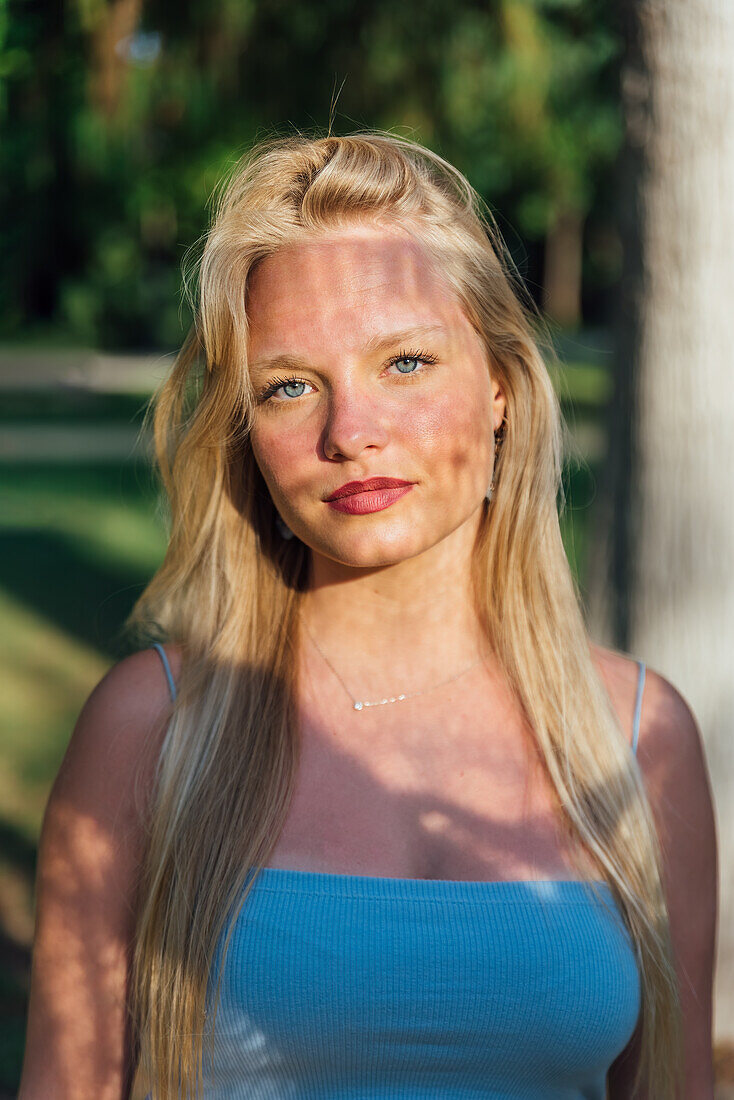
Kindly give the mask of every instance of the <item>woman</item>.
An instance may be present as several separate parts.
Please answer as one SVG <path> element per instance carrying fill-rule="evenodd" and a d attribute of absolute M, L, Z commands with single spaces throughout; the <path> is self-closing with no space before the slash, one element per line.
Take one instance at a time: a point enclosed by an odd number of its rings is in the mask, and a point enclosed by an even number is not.
<path fill-rule="evenodd" d="M 194 1094 L 197 1080 L 208 1097 L 604 1097 L 711 1097 L 711 993 L 716 912 L 716 845 L 706 766 L 696 720 L 675 687 L 638 661 L 590 642 L 562 544 L 557 513 L 563 438 L 559 406 L 494 222 L 462 175 L 434 153 L 386 133 L 344 136 L 269 138 L 242 160 L 221 194 L 201 257 L 195 327 L 154 403 L 157 457 L 172 512 L 169 551 L 129 618 L 144 646 L 110 670 L 84 705 L 45 815 L 38 870 L 38 917 L 22 1098 L 126 1096 L 139 1056 L 154 1098 Z"/>

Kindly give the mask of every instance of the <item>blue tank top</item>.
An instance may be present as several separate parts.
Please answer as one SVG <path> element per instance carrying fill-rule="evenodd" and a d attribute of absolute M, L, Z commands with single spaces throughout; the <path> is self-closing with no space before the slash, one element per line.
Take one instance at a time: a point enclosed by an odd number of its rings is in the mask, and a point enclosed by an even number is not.
<path fill-rule="evenodd" d="M 207 994 L 209 1027 L 217 978 L 222 973 L 221 1000 L 216 1018 L 214 1055 L 203 1050 L 206 1100 L 386 1100 L 393 1097 L 440 1100 L 605 1100 L 607 1071 L 633 1035 L 641 1007 L 641 988 L 633 945 L 609 886 L 600 880 L 463 881 L 407 879 L 261 868 L 235 924 L 222 971 L 225 930 L 217 946 Z M 645 665 L 640 662 L 632 745 L 636 751 Z M 158 647 L 174 697 L 175 689 L 163 648 Z"/>

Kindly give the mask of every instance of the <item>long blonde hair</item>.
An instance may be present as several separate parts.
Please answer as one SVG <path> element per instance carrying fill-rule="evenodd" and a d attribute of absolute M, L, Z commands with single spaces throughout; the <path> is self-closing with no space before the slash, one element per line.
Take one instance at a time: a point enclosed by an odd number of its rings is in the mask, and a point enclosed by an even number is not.
<path fill-rule="evenodd" d="M 297 538 L 285 541 L 276 532 L 274 507 L 248 443 L 255 403 L 247 371 L 247 284 L 254 263 L 289 243 L 360 220 L 399 227 L 421 242 L 478 330 L 507 401 L 508 430 L 496 466 L 493 502 L 484 511 L 472 563 L 477 614 L 532 730 L 557 799 L 560 823 L 597 864 L 622 912 L 635 950 L 641 983 L 640 1058 L 636 1086 L 644 1082 L 653 1096 L 675 1097 L 681 1081 L 681 1019 L 656 830 L 637 764 L 593 660 L 578 589 L 564 550 L 557 511 L 566 432 L 542 351 L 536 318 L 489 210 L 462 174 L 437 154 L 405 138 L 373 129 L 345 136 L 287 135 L 263 139 L 236 164 L 216 196 L 212 222 L 195 267 L 199 278 L 192 299 L 195 321 L 171 371 L 150 402 L 146 422 L 153 424 L 157 464 L 170 511 L 166 557 L 129 615 L 125 628 L 140 642 L 169 639 L 183 650 L 177 697 L 164 737 L 147 817 L 148 845 L 141 877 L 131 996 L 142 1066 L 156 1099 L 200 1095 L 205 1014 L 215 1027 L 207 1008 L 207 985 L 220 935 L 231 928 L 255 877 L 249 872 L 266 863 L 284 824 L 298 762 L 296 698 L 297 614 L 307 575 L 309 548 Z"/>

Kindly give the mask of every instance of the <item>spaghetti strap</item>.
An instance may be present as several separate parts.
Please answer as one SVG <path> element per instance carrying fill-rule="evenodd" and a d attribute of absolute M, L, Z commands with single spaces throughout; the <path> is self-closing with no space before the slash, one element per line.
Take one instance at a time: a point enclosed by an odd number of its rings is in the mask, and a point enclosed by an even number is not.
<path fill-rule="evenodd" d="M 172 700 L 175 701 L 176 695 L 176 690 L 168 659 L 166 654 L 161 644 L 159 643 L 153 643 L 153 647 L 158 651 L 165 670 L 166 675 Z"/>
<path fill-rule="evenodd" d="M 643 661 L 638 661 L 639 671 L 637 693 L 634 716 L 632 746 L 633 752 L 636 756 L 640 720 L 642 699 L 645 677 L 645 665 Z"/>

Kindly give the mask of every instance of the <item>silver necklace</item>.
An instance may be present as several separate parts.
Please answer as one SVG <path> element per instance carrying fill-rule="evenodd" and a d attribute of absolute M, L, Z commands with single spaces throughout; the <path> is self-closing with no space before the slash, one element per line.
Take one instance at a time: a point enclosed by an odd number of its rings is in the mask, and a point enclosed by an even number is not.
<path fill-rule="evenodd" d="M 351 694 L 336 670 L 321 649 L 308 627 L 304 623 L 307 633 L 328 666 L 337 678 L 351 700 L 355 710 L 360 711 L 364 708 L 392 703 L 425 694 L 460 678 L 481 663 L 481 657 L 466 669 L 454 676 L 419 692 L 405 693 L 375 701 L 356 700 Z"/>

